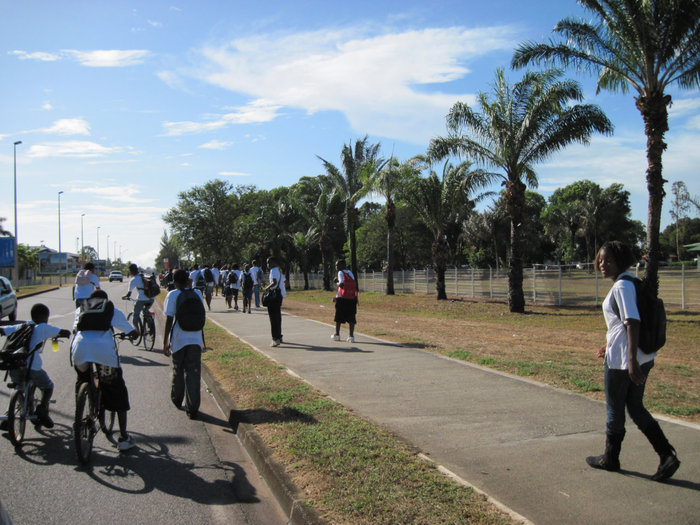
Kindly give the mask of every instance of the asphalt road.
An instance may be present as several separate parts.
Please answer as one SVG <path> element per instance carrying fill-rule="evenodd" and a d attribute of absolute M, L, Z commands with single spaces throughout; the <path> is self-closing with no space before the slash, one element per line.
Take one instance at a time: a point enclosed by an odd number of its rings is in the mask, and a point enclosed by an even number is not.
<path fill-rule="evenodd" d="M 75 374 L 69 362 L 68 342 L 62 339 L 59 352 L 53 352 L 48 342 L 43 352 L 44 366 L 56 385 L 50 412 L 56 426 L 37 432 L 30 423 L 22 449 L 15 450 L 4 432 L 0 438 L 0 498 L 15 524 L 114 523 L 147 524 L 173 523 L 281 524 L 287 521 L 212 397 L 203 393 L 202 420 L 191 421 L 169 401 L 170 364 L 161 352 L 162 327 L 159 323 L 159 333 L 153 353 L 133 346 L 127 341 L 121 343 L 119 351 L 130 396 L 129 431 L 136 445 L 129 453 L 120 455 L 115 446 L 102 433 L 95 437 L 91 466 L 80 467 L 74 453 L 72 437 Z M 31 306 L 37 302 L 45 303 L 51 310 L 50 323 L 61 328 L 72 328 L 74 310 L 70 287 L 19 300 L 19 319 L 28 319 Z M 126 283 L 102 283 L 117 307 L 128 312 L 131 304 L 118 299 L 127 289 Z M 0 387 L 0 408 L 6 410 L 10 392 L 3 381 Z"/>

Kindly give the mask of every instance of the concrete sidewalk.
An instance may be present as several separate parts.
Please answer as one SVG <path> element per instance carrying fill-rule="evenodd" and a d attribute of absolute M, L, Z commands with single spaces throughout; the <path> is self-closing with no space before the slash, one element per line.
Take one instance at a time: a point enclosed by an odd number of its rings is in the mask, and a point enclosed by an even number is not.
<path fill-rule="evenodd" d="M 267 311 L 253 309 L 252 315 L 227 310 L 221 297 L 214 297 L 209 318 L 345 406 L 388 429 L 423 452 L 427 457 L 513 512 L 536 524 L 595 524 L 602 523 L 700 524 L 700 426 L 663 418 L 660 423 L 683 463 L 673 479 L 664 484 L 649 480 L 658 465 L 658 456 L 630 421 L 621 457 L 623 472 L 611 473 L 589 468 L 583 459 L 587 456 L 603 453 L 605 404 L 564 391 L 416 349 L 408 348 L 357 333 L 355 343 L 331 341 L 332 325 L 283 314 L 284 344 L 272 349 Z"/>

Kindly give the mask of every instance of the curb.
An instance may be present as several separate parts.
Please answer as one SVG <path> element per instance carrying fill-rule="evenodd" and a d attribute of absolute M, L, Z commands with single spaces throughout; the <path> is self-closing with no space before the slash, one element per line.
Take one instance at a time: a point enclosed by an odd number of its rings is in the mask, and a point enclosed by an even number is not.
<path fill-rule="evenodd" d="M 271 451 L 256 432 L 253 425 L 238 420 L 237 416 L 238 412 L 232 398 L 220 385 L 209 368 L 203 362 L 202 371 L 202 376 L 211 393 L 227 417 L 230 426 L 250 456 L 261 475 L 266 481 L 275 498 L 288 518 L 288 523 L 292 525 L 324 525 L 328 523 L 322 519 L 315 510 L 306 505 L 304 501 L 298 496 L 299 490 L 287 474 L 282 466 L 273 459 Z"/>
<path fill-rule="evenodd" d="M 60 286 L 56 286 L 58 287 L 50 288 L 25 294 L 19 297 L 17 297 L 17 301 L 18 300 L 34 296 L 48 292 L 53 291 L 60 289 Z M 17 292 L 15 289 L 15 293 Z"/>

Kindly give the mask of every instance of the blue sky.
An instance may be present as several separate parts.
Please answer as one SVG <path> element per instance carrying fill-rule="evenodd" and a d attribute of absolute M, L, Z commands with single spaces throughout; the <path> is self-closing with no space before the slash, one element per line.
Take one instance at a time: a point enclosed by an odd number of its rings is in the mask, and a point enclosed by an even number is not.
<path fill-rule="evenodd" d="M 61 190 L 61 234 L 63 251 L 75 251 L 83 222 L 84 244 L 96 247 L 99 227 L 100 255 L 133 260 L 145 266 L 153 263 L 165 225 L 161 216 L 177 202 L 177 193 L 216 178 L 266 189 L 293 184 L 301 177 L 323 172 L 317 155 L 336 163 L 343 145 L 367 134 L 372 142 L 381 142 L 383 155 L 405 159 L 423 152 L 431 138 L 445 133 L 444 117 L 456 100 L 471 102 L 479 91 L 489 91 L 496 67 L 507 67 L 515 46 L 522 41 L 547 39 L 559 18 L 583 14 L 573 0 L 531 1 L 313 1 L 38 1 L 12 2 L 0 0 L 0 71 L 0 185 L 0 216 L 6 229 L 13 231 L 13 142 L 23 141 L 17 148 L 18 242 L 58 248 L 57 200 Z M 586 178 L 605 186 L 620 181 L 632 195 L 633 217 L 646 225 L 645 142 L 642 123 L 631 94 L 594 93 L 593 79 L 568 73 L 583 85 L 588 102 L 599 104 L 616 126 L 614 137 L 595 137 L 589 147 L 573 146 L 538 167 L 539 191 L 547 198 L 555 188 Z M 668 150 L 664 156 L 664 175 L 669 181 L 684 180 L 692 194 L 700 195 L 700 91 L 673 91 Z M 668 196 L 663 210 L 663 227 L 670 222 Z M 515 82 L 522 72 L 508 73 Z"/>

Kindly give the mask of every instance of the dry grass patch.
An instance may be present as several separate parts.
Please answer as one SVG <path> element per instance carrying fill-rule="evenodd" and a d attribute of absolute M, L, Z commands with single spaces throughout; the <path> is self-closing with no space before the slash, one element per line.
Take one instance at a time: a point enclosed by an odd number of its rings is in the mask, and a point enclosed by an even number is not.
<path fill-rule="evenodd" d="M 550 306 L 528 305 L 526 314 L 511 314 L 506 304 L 491 301 L 462 299 L 439 301 L 433 296 L 422 294 L 406 294 L 391 296 L 375 293 L 363 293 L 358 310 L 358 332 L 457 358 L 584 394 L 597 399 L 604 399 L 602 361 L 596 357 L 597 349 L 605 343 L 605 326 L 600 308 L 576 307 L 563 308 Z M 646 404 L 651 410 L 700 423 L 700 384 L 698 378 L 699 357 L 697 349 L 700 338 L 700 312 L 671 309 L 668 313 L 668 343 L 659 353 L 647 387 Z M 296 291 L 288 292 L 284 305 L 285 312 L 332 324 L 333 318 L 332 292 Z"/>

